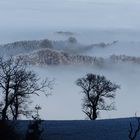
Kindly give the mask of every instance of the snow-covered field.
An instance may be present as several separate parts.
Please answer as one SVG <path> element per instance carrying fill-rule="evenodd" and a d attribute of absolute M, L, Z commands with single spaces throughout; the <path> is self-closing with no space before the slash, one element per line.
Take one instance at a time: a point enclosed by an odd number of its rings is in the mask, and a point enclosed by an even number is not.
<path fill-rule="evenodd" d="M 42 122 L 42 126 L 43 130 L 42 136 L 43 140 L 129 140 L 128 137 L 128 135 L 130 121 L 135 129 L 137 125 L 137 123 L 136 119 L 132 118 L 128 118 L 126 119 L 113 119 L 107 120 L 89 121 L 85 121 L 81 120 L 75 121 L 46 121 Z M 28 122 L 24 121 L 20 121 L 17 126 L 19 132 L 20 131 L 24 134 L 27 127 Z M 139 140 L 140 138 L 140 134 L 138 133 L 136 140 Z"/>

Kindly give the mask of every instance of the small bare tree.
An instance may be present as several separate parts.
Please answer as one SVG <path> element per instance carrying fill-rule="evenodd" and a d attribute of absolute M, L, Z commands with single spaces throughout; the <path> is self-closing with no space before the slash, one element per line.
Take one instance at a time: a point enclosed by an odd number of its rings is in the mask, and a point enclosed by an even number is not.
<path fill-rule="evenodd" d="M 83 111 L 87 116 L 90 120 L 95 120 L 98 116 L 100 110 L 104 110 L 109 111 L 116 109 L 114 107 L 113 101 L 111 104 L 107 104 L 105 100 L 108 99 L 114 99 L 115 97 L 115 92 L 119 87 L 118 85 L 114 84 L 108 80 L 103 76 L 92 74 L 87 74 L 85 77 L 81 78 L 79 78 L 76 82 L 76 84 L 82 88 L 82 91 L 84 94 L 85 95 L 83 99 Z"/>
<path fill-rule="evenodd" d="M 35 114 L 31 117 L 35 120 L 42 120 L 40 119 L 39 110 L 41 110 L 42 109 L 40 105 L 36 105 L 35 108 Z"/>
<path fill-rule="evenodd" d="M 135 117 L 137 122 L 137 125 L 135 129 L 130 121 L 130 127 L 128 132 L 128 136 L 130 140 L 136 140 L 136 139 L 138 135 L 139 132 L 140 134 L 140 118 L 139 117 Z"/>
<path fill-rule="evenodd" d="M 51 81 L 45 80 L 40 83 L 40 79 L 37 75 L 37 74 L 27 68 L 27 66 L 23 64 L 21 60 L 19 59 L 14 60 L 13 58 L 8 58 L 10 59 L 5 60 L 2 58 L 0 58 L 0 87 L 1 95 L 0 108 L 1 116 L 2 120 L 6 120 L 11 119 L 17 120 L 20 116 L 20 115 L 24 115 L 26 116 L 30 115 L 31 111 L 29 109 L 28 111 L 28 106 L 31 101 L 30 98 L 33 95 L 37 95 L 39 96 L 41 92 L 43 92 L 47 94 L 47 90 L 50 86 L 51 89 Z"/>
<path fill-rule="evenodd" d="M 35 108 L 35 113 L 32 117 L 33 119 L 34 120 L 29 123 L 27 132 L 26 137 L 25 139 L 28 140 L 41 140 L 41 134 L 43 133 L 42 122 L 42 121 L 39 114 L 39 110 L 41 110 L 41 107 L 38 105 L 36 105 Z"/>

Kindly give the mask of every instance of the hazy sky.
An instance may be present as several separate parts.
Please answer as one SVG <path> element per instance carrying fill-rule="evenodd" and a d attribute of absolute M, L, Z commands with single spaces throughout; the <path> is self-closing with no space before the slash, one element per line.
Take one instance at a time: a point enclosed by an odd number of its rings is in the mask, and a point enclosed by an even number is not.
<path fill-rule="evenodd" d="M 79 28 L 97 28 L 95 27 L 102 28 L 139 28 L 140 30 L 140 20 L 139 16 L 140 10 L 139 5 L 140 7 L 140 2 L 137 0 L 97 0 L 43 0 L 0 0 L 0 30 L 5 29 L 15 29 L 16 27 L 17 31 L 20 28 L 24 29 L 47 28 L 51 27 L 54 28 L 72 27 Z"/>
<path fill-rule="evenodd" d="M 18 40 L 33 39 L 46 38 L 49 31 L 67 30 L 71 31 L 77 29 L 107 29 L 105 30 L 112 29 L 110 30 L 121 28 L 119 29 L 123 29 L 140 30 L 140 20 L 139 16 L 140 10 L 140 0 L 0 0 L 0 43 L 10 42 Z"/>

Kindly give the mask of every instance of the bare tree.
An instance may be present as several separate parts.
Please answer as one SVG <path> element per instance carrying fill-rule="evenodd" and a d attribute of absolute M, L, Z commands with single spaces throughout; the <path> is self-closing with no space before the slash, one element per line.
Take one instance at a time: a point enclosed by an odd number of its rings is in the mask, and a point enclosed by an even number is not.
<path fill-rule="evenodd" d="M 90 120 L 94 120 L 98 117 L 100 109 L 101 110 L 103 110 L 110 111 L 115 109 L 114 106 L 114 102 L 112 102 L 109 104 L 106 103 L 106 99 L 111 99 L 111 100 L 115 98 L 115 92 L 119 87 L 118 85 L 114 84 L 110 81 L 108 80 L 103 76 L 93 74 L 89 73 L 91 74 L 88 74 L 84 77 L 83 78 L 79 78 L 76 82 L 76 84 L 82 88 L 82 92 L 84 93 L 83 104 L 83 111 L 87 116 Z"/>
<path fill-rule="evenodd" d="M 35 108 L 35 114 L 31 117 L 35 120 L 42 120 L 40 119 L 39 110 L 41 110 L 42 109 L 40 105 L 36 105 Z"/>
<path fill-rule="evenodd" d="M 130 140 L 136 140 L 136 139 L 138 135 L 139 132 L 140 134 L 140 118 L 139 117 L 135 117 L 137 121 L 137 125 L 135 129 L 130 121 L 130 127 L 128 132 L 128 136 Z"/>
<path fill-rule="evenodd" d="M 0 111 L 2 120 L 7 120 L 11 118 L 12 119 L 17 120 L 21 114 L 26 116 L 30 114 L 31 112 L 32 111 L 28 110 L 28 105 L 30 102 L 30 97 L 33 95 L 38 95 L 38 97 L 40 93 L 43 92 L 47 94 L 47 91 L 46 91 L 51 85 L 51 81 L 45 80 L 43 82 L 39 83 L 40 79 L 37 75 L 37 74 L 32 71 L 28 69 L 26 65 L 24 65 L 20 59 L 16 60 L 15 60 L 12 58 L 5 60 L 2 58 L 0 58 L 0 83 L 1 99 L 2 99 L 0 103 L 1 104 L 0 108 L 1 110 Z"/>
<path fill-rule="evenodd" d="M 27 133 L 25 139 L 28 140 L 41 140 L 41 136 L 43 132 L 42 123 L 43 122 L 40 117 L 39 112 L 40 109 L 41 111 L 41 107 L 38 105 L 36 105 L 35 108 L 35 113 L 32 117 L 33 119 L 34 120 L 29 123 Z"/>
<path fill-rule="evenodd" d="M 10 87 L 11 81 L 13 77 L 13 68 L 17 68 L 15 67 L 17 66 L 11 67 L 12 63 L 12 59 L 11 58 L 8 60 L 4 62 L 4 61 L 1 57 L 0 60 L 0 87 L 3 98 L 3 100 L 1 102 L 1 116 L 2 120 L 4 120 L 8 119 L 7 112 L 8 114 L 8 108 L 11 103 L 10 98 L 11 98 L 10 95 L 11 97 L 10 91 Z"/>

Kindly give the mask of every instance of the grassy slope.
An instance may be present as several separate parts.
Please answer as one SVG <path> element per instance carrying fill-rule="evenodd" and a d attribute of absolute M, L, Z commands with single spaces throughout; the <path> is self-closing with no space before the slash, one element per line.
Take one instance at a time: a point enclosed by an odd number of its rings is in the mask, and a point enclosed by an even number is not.
<path fill-rule="evenodd" d="M 84 120 L 66 121 L 44 121 L 43 124 L 44 131 L 42 135 L 44 140 L 129 140 L 128 137 L 129 122 L 131 121 L 134 126 L 135 126 L 136 123 L 136 119 L 132 118 L 125 118 L 123 119 L 117 119 L 90 121 Z M 27 121 L 21 121 L 19 127 L 22 132 L 25 132 L 25 124 L 27 127 Z M 138 140 L 140 139 L 140 132 L 137 139 Z"/>

